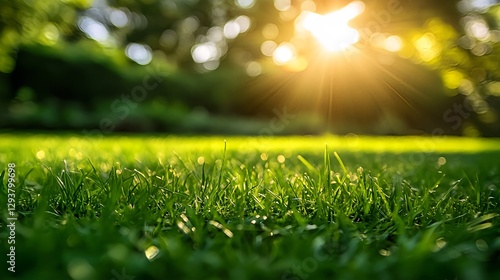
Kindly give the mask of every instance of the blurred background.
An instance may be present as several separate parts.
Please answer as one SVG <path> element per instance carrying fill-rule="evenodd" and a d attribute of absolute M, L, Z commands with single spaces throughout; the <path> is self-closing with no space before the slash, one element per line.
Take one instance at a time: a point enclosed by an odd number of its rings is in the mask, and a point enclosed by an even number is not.
<path fill-rule="evenodd" d="M 456 135 L 493 137 L 500 136 L 500 7 L 495 0 L 460 0 L 434 1 L 389 0 L 353 1 L 331 0 L 184 0 L 0 0 L 0 129 L 5 131 L 32 130 L 74 131 L 86 134 L 103 135 L 114 132 L 156 132 L 186 134 L 220 134 L 261 135 L 347 133 L 386 135 Z"/>

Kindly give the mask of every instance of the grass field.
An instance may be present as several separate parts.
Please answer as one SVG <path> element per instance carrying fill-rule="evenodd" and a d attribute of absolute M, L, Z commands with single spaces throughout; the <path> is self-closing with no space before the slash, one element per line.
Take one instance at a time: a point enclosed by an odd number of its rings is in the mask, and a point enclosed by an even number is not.
<path fill-rule="evenodd" d="M 70 135 L 1 134 L 0 139 L 0 192 L 1 226 L 0 231 L 1 279 L 283 279 L 500 279 L 500 140 L 448 138 L 377 138 L 350 136 L 259 138 L 118 136 L 101 139 L 83 139 Z M 12 213 L 8 211 L 8 193 L 15 191 L 15 237 L 9 240 Z M 15 273 L 8 271 L 12 244 L 7 242 L 15 239 Z M 9 174 L 14 174 L 13 179 L 9 188 Z"/>

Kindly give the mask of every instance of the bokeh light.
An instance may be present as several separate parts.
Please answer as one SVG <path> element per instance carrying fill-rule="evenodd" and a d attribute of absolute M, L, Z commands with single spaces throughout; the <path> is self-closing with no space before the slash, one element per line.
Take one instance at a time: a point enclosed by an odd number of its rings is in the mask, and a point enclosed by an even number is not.
<path fill-rule="evenodd" d="M 463 20 L 466 21 L 465 26 L 466 33 L 470 36 L 482 41 L 487 41 L 489 37 L 490 33 L 489 27 L 488 26 L 486 22 L 481 18 L 467 17 Z"/>
<path fill-rule="evenodd" d="M 159 41 L 161 46 L 165 47 L 168 50 L 174 49 L 178 41 L 178 36 L 176 32 L 174 30 L 168 29 L 169 30 L 165 30 L 161 35 Z"/>
<path fill-rule="evenodd" d="M 228 21 L 224 26 L 223 33 L 224 31 L 224 36 L 229 39 L 233 39 L 237 37 L 241 31 L 240 26 L 236 21 Z"/>
<path fill-rule="evenodd" d="M 104 42 L 109 39 L 110 35 L 108 30 L 105 25 L 100 22 L 97 21 L 90 17 L 84 16 L 79 19 L 78 23 L 78 27 L 88 36 L 92 39 L 97 41 L 100 42 Z"/>
<path fill-rule="evenodd" d="M 250 61 L 246 66 L 246 72 L 248 76 L 253 77 L 259 76 L 262 73 L 262 69 L 261 64 L 255 61 Z"/>
<path fill-rule="evenodd" d="M 302 92 L 313 92 L 318 106 L 311 103 L 303 106 L 323 108 L 330 102 L 331 110 L 342 111 L 334 105 L 358 101 L 363 98 L 353 93 L 355 78 L 370 86 L 357 91 L 390 108 L 397 98 L 406 100 L 411 107 L 420 98 L 436 105 L 449 97 L 467 99 L 470 105 L 469 111 L 477 114 L 466 121 L 475 125 L 478 120 L 487 123 L 496 119 L 497 99 L 500 95 L 499 75 L 497 70 L 500 14 L 498 0 L 463 0 L 448 4 L 450 14 L 439 10 L 446 4 L 438 5 L 429 0 L 417 4 L 410 1 L 404 7 L 420 7 L 426 14 L 407 9 L 401 14 L 380 5 L 397 1 L 347 1 L 288 0 L 257 1 L 253 0 L 207 1 L 202 5 L 195 5 L 195 1 L 140 1 L 135 4 L 127 1 L 95 1 L 80 9 L 74 9 L 72 0 L 45 6 L 33 1 L 21 1 L 28 12 L 37 11 L 38 15 L 30 19 L 19 14 L 19 23 L 24 29 L 5 28 L 0 35 L 0 72 L 15 71 L 16 63 L 15 51 L 28 42 L 51 48 L 62 46 L 64 41 L 77 45 L 79 50 L 110 57 L 118 63 L 132 62 L 141 65 L 154 63 L 179 72 L 186 68 L 202 73 L 217 70 L 208 80 L 218 76 L 231 75 L 235 77 L 259 77 L 251 82 L 265 88 L 256 92 L 276 91 L 272 97 L 263 96 L 263 102 L 300 100 Z M 408 85 L 420 70 L 431 72 L 435 80 L 422 90 Z M 307 102 L 297 101 L 297 109 Z M 0 14 L 4 16 L 10 12 L 4 9 Z M 50 6 L 59 13 L 50 12 Z M 345 110 L 344 115 L 351 114 Z"/>
<path fill-rule="evenodd" d="M 209 41 L 214 42 L 220 42 L 224 40 L 224 31 L 222 27 L 216 26 L 211 28 L 207 31 L 207 35 L 206 36 Z"/>
<path fill-rule="evenodd" d="M 272 41 L 268 40 L 270 41 L 264 41 L 261 45 L 261 51 L 263 55 L 268 56 L 273 56 L 273 54 L 275 50 L 278 46 L 276 42 Z"/>
<path fill-rule="evenodd" d="M 458 2 L 457 7 L 462 13 L 466 14 L 473 11 L 483 11 L 490 7 L 491 6 L 497 3 L 497 1 L 495 0 L 462 0 Z"/>
<path fill-rule="evenodd" d="M 236 5 L 237 5 L 242 8 L 247 9 L 253 7 L 255 3 L 255 0 L 235 0 Z"/>
<path fill-rule="evenodd" d="M 442 50 L 434 34 L 429 32 L 428 32 L 416 38 L 415 43 L 415 45 L 420 55 L 421 59 L 425 62 L 429 62 L 434 59 L 440 55 Z"/>
<path fill-rule="evenodd" d="M 212 71 L 217 69 L 220 65 L 220 61 L 218 60 L 211 60 L 213 61 L 208 61 L 202 64 L 205 70 Z"/>
<path fill-rule="evenodd" d="M 269 23 L 270 24 L 266 24 L 262 30 L 262 34 L 264 38 L 269 39 L 275 39 L 279 34 L 279 30 L 277 26 L 275 24 Z"/>
<path fill-rule="evenodd" d="M 463 79 L 458 89 L 459 93 L 467 96 L 473 94 L 475 91 L 476 90 L 473 82 L 468 79 Z"/>
<path fill-rule="evenodd" d="M 488 93 L 491 95 L 500 97 L 500 82 L 496 81 L 492 81 L 494 82 L 490 82 L 487 86 Z"/>
<path fill-rule="evenodd" d="M 134 43 L 130 43 L 125 49 L 125 52 L 128 58 L 129 58 L 137 63 L 141 65 L 145 65 L 149 64 L 152 60 L 152 52 L 151 48 L 147 45 Z"/>
<path fill-rule="evenodd" d="M 204 63 L 210 61 L 218 60 L 219 58 L 219 50 L 214 42 L 208 42 L 207 43 L 199 44 L 200 45 L 195 45 L 192 50 L 192 54 L 193 60 L 197 63 Z"/>
<path fill-rule="evenodd" d="M 197 17 L 193 16 L 189 16 L 191 17 L 188 17 L 181 22 L 180 27 L 181 32 L 188 33 L 193 33 L 199 28 L 200 24 L 200 23 Z"/>
<path fill-rule="evenodd" d="M 314 12 L 316 11 L 316 5 L 314 1 L 310 0 L 305 0 L 307 1 L 302 2 L 301 6 L 301 10 L 303 11 L 307 11 Z"/>
<path fill-rule="evenodd" d="M 460 71 L 456 70 L 449 70 L 444 73 L 443 76 L 444 85 L 448 88 L 451 89 L 458 89 L 462 84 L 464 80 L 464 76 Z"/>
<path fill-rule="evenodd" d="M 295 57 L 296 53 L 295 47 L 292 44 L 288 43 L 282 43 L 274 50 L 273 54 L 273 58 L 274 62 L 278 65 L 283 65 L 291 61 Z"/>
<path fill-rule="evenodd" d="M 129 20 L 127 15 L 123 10 L 117 9 L 113 9 L 109 14 L 108 19 L 109 17 L 109 20 L 115 27 L 122 28 L 128 25 L 129 24 Z"/>
<path fill-rule="evenodd" d="M 286 11 L 291 8 L 291 0 L 274 0 L 274 5 L 277 10 L 282 12 Z"/>
<path fill-rule="evenodd" d="M 233 21 L 236 22 L 238 24 L 240 31 L 240 33 L 244 33 L 248 31 L 250 29 L 251 25 L 251 19 L 247 16 L 241 15 L 243 16 L 239 16 Z"/>
<path fill-rule="evenodd" d="M 403 46 L 403 42 L 400 37 L 393 35 L 388 37 L 384 40 L 384 47 L 387 51 L 394 52 L 398 52 Z"/>
<path fill-rule="evenodd" d="M 42 34 L 42 38 L 40 38 L 41 43 L 43 43 L 46 45 L 50 45 L 55 44 L 58 40 L 60 36 L 60 32 L 57 26 L 53 24 L 49 23 L 43 29 L 41 33 Z"/>

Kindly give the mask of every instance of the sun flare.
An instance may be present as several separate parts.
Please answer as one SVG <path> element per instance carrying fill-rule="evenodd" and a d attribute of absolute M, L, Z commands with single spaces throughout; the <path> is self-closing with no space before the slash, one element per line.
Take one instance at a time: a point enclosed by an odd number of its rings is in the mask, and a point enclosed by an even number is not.
<path fill-rule="evenodd" d="M 363 2 L 359 1 L 354 1 L 343 8 L 325 15 L 323 15 L 308 11 L 304 11 L 297 20 L 297 23 L 299 27 L 309 32 L 326 50 L 334 52 L 344 50 L 359 41 L 360 36 L 358 31 L 349 25 L 349 21 L 362 13 L 365 7 Z"/>

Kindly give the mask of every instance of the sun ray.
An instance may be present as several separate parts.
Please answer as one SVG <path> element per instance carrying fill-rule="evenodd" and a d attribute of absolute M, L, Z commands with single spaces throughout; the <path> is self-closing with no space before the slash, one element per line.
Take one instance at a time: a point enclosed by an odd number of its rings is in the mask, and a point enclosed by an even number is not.
<path fill-rule="evenodd" d="M 319 14 L 308 11 L 302 12 L 295 21 L 295 37 L 286 42 L 279 43 L 281 47 L 269 61 L 283 70 L 281 71 L 270 71 L 258 78 L 259 88 L 248 89 L 253 92 L 247 106 L 260 100 L 258 107 L 267 102 L 268 111 L 286 106 L 290 110 L 297 112 L 315 113 L 323 118 L 330 128 L 343 123 L 353 123 L 367 126 L 382 121 L 386 117 L 404 118 L 405 121 L 417 121 L 426 117 L 432 106 L 439 106 L 439 98 L 428 93 L 438 92 L 440 83 L 436 75 L 422 65 L 418 65 L 399 55 L 400 48 L 379 48 L 371 43 L 367 36 L 349 37 L 347 30 L 362 30 L 360 26 L 365 18 L 360 16 L 365 8 L 361 1 L 355 1 L 343 8 L 326 14 Z M 307 61 L 306 66 L 300 69 L 291 66 L 300 58 Z M 402 38 L 396 35 L 383 35 L 387 37 Z M 423 85 L 422 80 L 432 81 Z M 358 17 L 351 26 L 351 20 Z M 262 94 L 262 88 L 267 91 Z"/>

